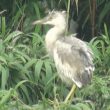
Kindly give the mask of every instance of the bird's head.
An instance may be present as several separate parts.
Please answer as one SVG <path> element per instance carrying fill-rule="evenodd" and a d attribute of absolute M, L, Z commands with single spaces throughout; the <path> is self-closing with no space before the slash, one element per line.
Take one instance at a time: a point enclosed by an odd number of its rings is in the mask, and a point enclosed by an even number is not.
<path fill-rule="evenodd" d="M 46 25 L 46 24 L 54 26 L 59 26 L 60 25 L 61 26 L 66 25 L 66 20 L 67 22 L 66 17 L 67 19 L 66 15 L 66 11 L 53 11 L 49 12 L 49 14 L 47 16 L 40 20 L 38 20 L 32 23 L 35 25 L 36 24 L 42 24 Z"/>

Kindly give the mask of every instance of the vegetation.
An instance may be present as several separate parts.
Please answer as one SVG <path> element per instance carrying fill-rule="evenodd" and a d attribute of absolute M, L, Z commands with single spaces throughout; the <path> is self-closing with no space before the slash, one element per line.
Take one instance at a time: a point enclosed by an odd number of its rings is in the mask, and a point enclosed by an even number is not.
<path fill-rule="evenodd" d="M 109 0 L 86 0 L 82 1 L 74 0 L 44 0 L 46 1 L 38 0 L 1 0 L 0 5 L 0 20 L 1 18 L 0 27 L 0 110 L 61 110 L 110 110 L 110 49 L 110 26 L 109 22 L 110 2 Z M 45 33 L 48 29 L 48 27 L 43 27 L 39 25 L 35 26 L 35 27 L 31 25 L 34 20 L 42 18 L 45 14 L 44 10 L 48 10 L 49 9 L 58 9 L 56 10 L 64 9 L 69 12 L 69 17 L 74 20 L 78 22 L 80 28 L 78 28 L 79 35 L 83 36 L 86 41 L 91 40 L 88 44 L 92 49 L 94 53 L 94 63 L 96 68 L 93 77 L 91 84 L 81 89 L 76 91 L 75 96 L 72 103 L 64 103 L 63 101 L 70 90 L 63 84 L 57 75 L 55 66 L 52 60 L 48 56 L 45 49 L 44 42 L 44 37 Z"/>

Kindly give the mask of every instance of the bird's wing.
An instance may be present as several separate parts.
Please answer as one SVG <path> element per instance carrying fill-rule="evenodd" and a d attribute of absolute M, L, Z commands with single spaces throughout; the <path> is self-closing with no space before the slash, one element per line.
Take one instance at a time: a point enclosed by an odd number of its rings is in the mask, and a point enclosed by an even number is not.
<path fill-rule="evenodd" d="M 93 59 L 92 56 L 92 52 L 88 46 L 82 41 L 74 37 L 65 37 L 67 38 L 63 38 L 56 41 L 54 52 L 54 57 L 55 63 L 59 72 L 60 69 L 60 73 L 62 71 L 66 77 L 70 78 L 75 83 L 76 83 L 77 86 L 80 87 L 83 85 L 87 84 L 91 80 L 92 74 L 94 70 L 94 66 L 92 60 Z"/>

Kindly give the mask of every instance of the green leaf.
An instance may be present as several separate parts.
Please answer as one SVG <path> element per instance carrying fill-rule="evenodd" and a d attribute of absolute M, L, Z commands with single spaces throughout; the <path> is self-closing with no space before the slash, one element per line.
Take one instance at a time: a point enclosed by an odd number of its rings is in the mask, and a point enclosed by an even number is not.
<path fill-rule="evenodd" d="M 72 104 L 66 109 L 73 110 L 82 110 L 79 106 L 73 105 Z"/>
<path fill-rule="evenodd" d="M 23 57 L 28 60 L 30 60 L 30 58 L 27 54 L 22 51 L 20 51 L 16 49 L 12 50 L 17 54 L 18 57 L 19 55 L 18 59 L 21 55 L 22 57 L 21 56 L 21 60 L 22 58 Z M 25 63 L 25 60 L 24 61 Z"/>
<path fill-rule="evenodd" d="M 31 67 L 32 65 L 36 63 L 37 59 L 33 59 L 29 60 L 25 65 L 24 68 L 27 69 Z"/>
<path fill-rule="evenodd" d="M 7 95 L 6 93 L 4 97 L 3 95 L 3 97 L 0 101 L 0 109 L 5 103 L 6 105 L 6 103 L 9 99 L 10 98 L 12 93 L 13 93 L 13 89 L 11 87 L 10 89 L 7 93 Z"/>
<path fill-rule="evenodd" d="M 6 59 L 2 56 L 0 56 L 0 62 L 3 62 L 4 64 L 8 64 L 7 63 Z"/>
<path fill-rule="evenodd" d="M 43 63 L 43 60 L 38 60 L 35 66 L 35 74 L 34 72 L 35 76 L 35 81 L 38 81 L 39 79 L 39 78 L 41 71 Z"/>
<path fill-rule="evenodd" d="M 86 104 L 81 103 L 78 103 L 75 105 L 81 108 L 81 110 L 91 110 L 89 106 Z"/>
<path fill-rule="evenodd" d="M 36 33 L 32 33 L 31 37 L 33 34 L 33 37 L 37 37 L 38 41 L 39 40 L 44 46 L 45 44 L 42 37 L 38 34 Z M 30 35 L 29 34 L 29 36 L 30 36 Z"/>
<path fill-rule="evenodd" d="M 1 20 L 2 26 L 1 24 L 2 28 L 2 34 L 4 35 L 6 30 L 6 26 L 5 17 L 2 17 Z"/>
<path fill-rule="evenodd" d="M 37 3 L 35 3 L 37 4 L 33 3 L 34 8 L 37 16 L 37 20 L 38 19 L 42 18 L 40 16 L 40 12 L 39 7 Z M 41 25 L 36 25 L 35 30 L 36 34 L 37 33 L 40 31 L 41 27 Z"/>
<path fill-rule="evenodd" d="M 5 85 L 6 86 L 9 75 L 9 71 L 8 68 L 4 67 L 2 67 L 2 73 L 1 84 L 1 88 L 4 89 L 5 89 Z"/>
<path fill-rule="evenodd" d="M 27 80 L 22 80 L 24 81 L 20 81 L 15 87 L 15 90 L 19 88 L 17 87 L 19 87 L 24 83 L 29 81 Z"/>
<path fill-rule="evenodd" d="M 99 18 L 98 22 L 99 26 L 103 21 L 104 17 L 106 17 L 110 10 L 110 2 L 106 2 L 104 6 L 103 4 L 104 7 L 100 14 L 99 13 L 99 17 L 97 18 Z"/>
<path fill-rule="evenodd" d="M 107 29 L 107 25 L 104 23 L 105 34 L 108 39 L 109 39 L 109 37 Z"/>
<path fill-rule="evenodd" d="M 52 70 L 51 65 L 49 61 L 45 61 L 44 63 L 46 71 L 45 84 L 49 84 L 48 83 L 51 79 L 53 75 L 52 72 Z"/>
<path fill-rule="evenodd" d="M 22 94 L 24 94 L 24 97 L 25 101 L 31 103 L 30 96 L 29 97 L 30 93 L 29 95 L 30 90 L 29 92 L 28 89 L 25 85 L 21 85 L 20 88 L 22 90 Z M 31 93 L 31 95 L 32 95 L 32 94 Z"/>
<path fill-rule="evenodd" d="M 5 40 L 4 39 L 4 43 L 8 42 L 12 39 L 24 33 L 20 31 L 15 31 L 13 32 L 7 36 Z"/>

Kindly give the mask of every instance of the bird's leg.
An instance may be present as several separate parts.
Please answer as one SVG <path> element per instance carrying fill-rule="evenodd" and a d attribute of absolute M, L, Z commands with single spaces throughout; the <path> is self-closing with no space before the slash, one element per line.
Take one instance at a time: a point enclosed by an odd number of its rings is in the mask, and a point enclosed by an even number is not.
<path fill-rule="evenodd" d="M 71 100 L 75 92 L 75 90 L 77 87 L 74 83 L 69 93 L 64 101 L 66 104 L 70 98 L 70 100 Z"/>

